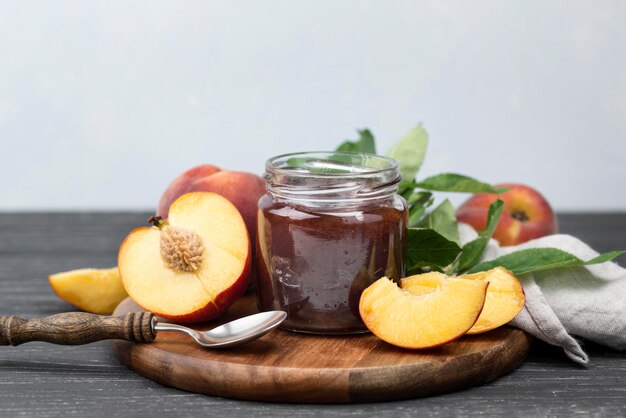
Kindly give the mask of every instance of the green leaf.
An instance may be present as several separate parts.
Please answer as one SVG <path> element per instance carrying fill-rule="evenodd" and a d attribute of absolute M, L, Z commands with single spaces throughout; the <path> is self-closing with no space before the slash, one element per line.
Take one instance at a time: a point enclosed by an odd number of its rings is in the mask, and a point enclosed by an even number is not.
<path fill-rule="evenodd" d="M 419 124 L 398 141 L 386 155 L 395 159 L 399 164 L 404 183 L 406 184 L 414 179 L 422 164 L 424 159 L 428 142 L 428 135 L 424 128 Z"/>
<path fill-rule="evenodd" d="M 605 262 L 610 261 L 620 255 L 626 253 L 626 250 L 616 250 L 618 251 L 613 251 L 602 254 L 586 262 L 586 265 L 599 264 Z"/>
<path fill-rule="evenodd" d="M 376 154 L 376 150 L 374 137 L 372 133 L 367 129 L 357 131 L 359 135 L 359 139 L 355 141 L 347 140 L 337 147 L 335 151 L 348 152 L 356 152 Z"/>
<path fill-rule="evenodd" d="M 408 222 L 408 226 L 411 227 L 416 227 L 422 219 L 426 209 L 424 206 L 422 206 L 417 205 L 410 208 L 409 209 Z"/>
<path fill-rule="evenodd" d="M 496 188 L 486 183 L 482 182 L 470 177 L 454 173 L 443 173 L 441 174 L 429 177 L 415 184 L 416 187 L 428 190 L 451 192 L 480 193 L 493 193 L 500 194 L 509 189 L 503 188 Z"/>
<path fill-rule="evenodd" d="M 407 200 L 407 204 L 409 208 L 409 227 L 415 227 L 421 221 L 427 207 L 429 207 L 433 202 L 433 198 L 432 193 L 428 192 L 414 192 L 412 189 L 405 198 Z"/>
<path fill-rule="evenodd" d="M 446 238 L 458 244 L 460 240 L 457 222 L 454 208 L 448 199 L 446 199 L 438 206 L 426 217 L 417 225 L 419 227 L 433 229 Z"/>
<path fill-rule="evenodd" d="M 415 188 L 415 182 L 412 180 L 409 181 L 402 179 L 398 185 L 398 194 L 402 195 L 407 201 L 412 194 L 414 194 Z"/>
<path fill-rule="evenodd" d="M 492 203 L 489 208 L 486 228 L 480 232 L 478 237 L 464 245 L 462 252 L 458 260 L 456 260 L 453 270 L 456 272 L 462 272 L 471 268 L 478 263 L 497 225 L 503 210 L 504 204 L 502 200 L 498 199 Z"/>
<path fill-rule="evenodd" d="M 425 192 L 421 191 L 419 192 L 415 192 L 406 198 L 408 205 L 412 207 L 418 205 L 427 207 L 431 205 L 433 200 L 433 196 L 431 192 Z"/>
<path fill-rule="evenodd" d="M 413 198 L 414 195 L 421 193 L 428 193 L 432 196 L 432 193 L 423 191 L 417 192 L 414 186 L 414 181 L 409 181 L 401 180 L 398 186 L 398 194 L 399 194 L 406 199 L 407 203 L 412 204 L 408 201 Z"/>
<path fill-rule="evenodd" d="M 480 235 L 478 236 L 489 239 L 493 234 L 496 228 L 504 207 L 504 201 L 500 199 L 497 199 L 490 205 L 488 213 L 486 228 L 478 234 Z"/>
<path fill-rule="evenodd" d="M 572 254 L 556 248 L 531 248 L 510 253 L 502 256 L 490 261 L 479 264 L 470 269 L 469 273 L 484 271 L 500 266 L 510 270 L 515 275 L 519 275 L 541 271 L 555 268 L 580 266 L 605 262 L 611 260 L 621 254 L 626 253 L 626 251 L 614 251 L 606 253 L 588 261 L 584 261 Z"/>
<path fill-rule="evenodd" d="M 431 229 L 415 228 L 409 228 L 408 233 L 407 252 L 408 256 L 407 265 L 409 270 L 424 266 L 432 266 L 445 267 L 454 261 L 461 250 L 458 244 L 452 241 L 447 239 L 437 232 Z"/>

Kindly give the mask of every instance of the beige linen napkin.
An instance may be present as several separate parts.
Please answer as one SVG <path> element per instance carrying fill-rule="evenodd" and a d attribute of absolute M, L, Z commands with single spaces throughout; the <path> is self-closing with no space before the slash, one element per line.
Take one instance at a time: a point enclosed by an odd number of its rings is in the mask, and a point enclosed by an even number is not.
<path fill-rule="evenodd" d="M 582 365 L 588 364 L 589 358 L 574 336 L 582 337 L 597 343 L 621 350 L 626 349 L 626 270 L 612 261 L 584 267 L 560 268 L 519 276 L 526 294 L 526 306 L 510 324 L 521 329 L 550 344 L 562 347 L 566 355 L 575 362 Z M 563 233 L 540 238 L 515 246 L 500 247 L 496 240 L 491 240 L 480 261 L 487 261 L 518 250 L 533 248 L 553 247 L 569 252 L 584 260 L 592 259 L 600 254 L 577 238 Z M 477 233 L 468 225 L 460 223 L 459 228 L 462 245 L 477 237 Z"/>

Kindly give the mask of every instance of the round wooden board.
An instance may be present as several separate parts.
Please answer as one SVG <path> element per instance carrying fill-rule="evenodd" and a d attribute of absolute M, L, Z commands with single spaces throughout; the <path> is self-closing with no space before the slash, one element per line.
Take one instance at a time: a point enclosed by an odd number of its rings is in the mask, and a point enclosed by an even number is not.
<path fill-rule="evenodd" d="M 160 332 L 152 344 L 140 344 L 117 340 L 112 341 L 113 351 L 121 363 L 145 377 L 165 385 L 189 391 L 217 396 L 260 401 L 314 403 L 340 403 L 369 402 L 413 398 L 454 391 L 486 383 L 513 370 L 526 358 L 532 337 L 517 328 L 502 327 L 487 333 L 465 337 L 435 349 L 416 351 L 401 349 L 388 344 L 370 334 L 335 337 L 305 335 L 276 330 L 249 344 L 223 351 L 205 349 L 197 345 L 187 336 L 171 332 Z M 200 330 L 211 328 L 219 324 L 257 311 L 254 295 L 248 295 L 236 302 L 219 320 L 193 327 Z M 115 315 L 143 310 L 128 298 L 116 308 Z"/>

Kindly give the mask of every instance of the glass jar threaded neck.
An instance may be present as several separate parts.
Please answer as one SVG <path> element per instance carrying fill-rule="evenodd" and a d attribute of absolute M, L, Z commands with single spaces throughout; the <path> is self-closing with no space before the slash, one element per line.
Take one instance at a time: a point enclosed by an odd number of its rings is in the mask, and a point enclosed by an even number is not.
<path fill-rule="evenodd" d="M 281 155 L 270 159 L 266 162 L 264 177 L 267 182 L 267 189 L 272 197 L 305 205 L 333 205 L 351 206 L 389 198 L 396 194 L 401 177 L 397 161 L 390 158 L 372 154 L 348 152 L 305 152 Z"/>

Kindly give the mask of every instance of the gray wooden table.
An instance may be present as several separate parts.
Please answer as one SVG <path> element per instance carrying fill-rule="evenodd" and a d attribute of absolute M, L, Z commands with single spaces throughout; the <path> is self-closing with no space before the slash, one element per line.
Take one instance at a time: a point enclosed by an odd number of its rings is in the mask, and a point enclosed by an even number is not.
<path fill-rule="evenodd" d="M 523 365 L 512 373 L 484 386 L 441 396 L 399 402 L 347 405 L 297 405 L 250 402 L 204 396 L 165 387 L 141 377 L 121 366 L 113 355 L 106 341 L 85 346 L 69 347 L 32 343 L 16 347 L 0 347 L 0 417 L 25 416 L 150 416 L 160 414 L 182 416 L 312 416 L 463 416 L 479 414 L 517 416 L 568 416 L 576 414 L 613 417 L 626 415 L 626 354 L 588 343 L 586 347 L 591 355 L 592 363 L 587 370 L 568 361 L 559 350 L 541 343 L 535 343 L 531 355 Z M 39 214 L 0 214 L 0 315 L 18 314 L 29 317 L 45 316 L 73 309 L 54 295 L 47 282 L 48 274 L 83 267 L 109 267 L 115 265 L 118 244 L 131 228 L 145 223 L 147 213 L 43 213 Z M 626 248 L 626 213 L 614 214 L 567 214 L 559 216 L 561 231 L 578 236 L 599 251 Z M 617 260 L 626 265 L 626 256 Z"/>

